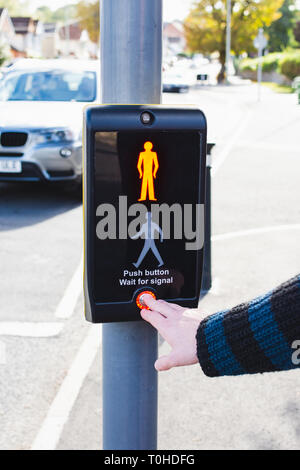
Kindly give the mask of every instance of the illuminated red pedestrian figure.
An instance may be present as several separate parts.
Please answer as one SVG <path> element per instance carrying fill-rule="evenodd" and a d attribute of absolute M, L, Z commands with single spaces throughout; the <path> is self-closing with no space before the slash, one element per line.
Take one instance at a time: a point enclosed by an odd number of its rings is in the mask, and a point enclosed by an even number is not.
<path fill-rule="evenodd" d="M 148 141 L 144 145 L 145 151 L 140 153 L 138 162 L 137 167 L 139 172 L 140 178 L 142 180 L 141 193 L 139 201 L 145 201 L 147 198 L 147 191 L 149 200 L 153 201 L 157 200 L 154 193 L 154 183 L 153 178 L 155 179 L 159 167 L 157 155 L 155 152 L 152 152 L 153 144 Z"/>

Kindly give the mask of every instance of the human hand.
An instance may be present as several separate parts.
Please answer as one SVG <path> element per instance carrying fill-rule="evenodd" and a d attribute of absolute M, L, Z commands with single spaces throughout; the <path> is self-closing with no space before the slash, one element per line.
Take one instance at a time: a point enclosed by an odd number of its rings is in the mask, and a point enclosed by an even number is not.
<path fill-rule="evenodd" d="M 168 355 L 160 357 L 155 363 L 155 368 L 159 371 L 164 371 L 179 366 L 191 365 L 198 362 L 196 347 L 196 333 L 202 318 L 197 311 L 185 308 L 178 305 L 166 302 L 162 300 L 156 300 L 150 295 L 146 294 L 142 297 L 144 302 L 150 310 L 144 309 L 140 312 L 143 319 L 156 328 L 161 335 L 167 342 L 171 346 L 172 350 Z"/>

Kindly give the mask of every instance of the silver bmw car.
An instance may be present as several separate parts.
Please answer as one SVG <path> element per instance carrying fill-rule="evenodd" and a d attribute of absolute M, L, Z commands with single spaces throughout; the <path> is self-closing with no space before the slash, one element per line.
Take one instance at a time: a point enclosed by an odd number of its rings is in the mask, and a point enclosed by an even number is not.
<path fill-rule="evenodd" d="M 82 174 L 82 112 L 85 105 L 98 99 L 97 73 L 99 65 L 97 61 L 59 60 L 40 60 L 22 59 L 13 64 L 4 75 L 0 82 L 0 181 L 24 181 L 65 182 L 80 183 Z"/>

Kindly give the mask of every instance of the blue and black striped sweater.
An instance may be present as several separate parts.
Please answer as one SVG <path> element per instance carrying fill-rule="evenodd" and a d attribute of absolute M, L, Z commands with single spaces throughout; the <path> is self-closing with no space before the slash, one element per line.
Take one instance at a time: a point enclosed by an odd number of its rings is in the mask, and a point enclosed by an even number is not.
<path fill-rule="evenodd" d="M 208 317 L 202 321 L 197 332 L 197 353 L 200 364 L 205 374 L 211 377 L 230 375 L 250 374 L 293 369 L 300 366 L 295 359 L 295 348 L 300 346 L 300 275 L 283 284 L 271 292 L 248 303 L 240 305 L 230 310 L 217 313 Z"/>

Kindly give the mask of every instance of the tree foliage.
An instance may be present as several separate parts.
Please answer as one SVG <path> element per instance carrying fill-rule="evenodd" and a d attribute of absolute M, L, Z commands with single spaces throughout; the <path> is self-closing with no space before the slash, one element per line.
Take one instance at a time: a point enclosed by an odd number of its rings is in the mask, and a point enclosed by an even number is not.
<path fill-rule="evenodd" d="M 18 0 L 0 0 L 0 8 L 5 8 L 7 9 L 10 16 L 30 16 L 28 12 L 29 10 L 29 4 L 28 0 L 22 0 L 24 1 Z"/>
<path fill-rule="evenodd" d="M 295 40 L 299 43 L 300 43 L 300 21 L 297 21 L 295 25 L 293 33 L 294 33 Z"/>
<path fill-rule="evenodd" d="M 91 2 L 86 1 L 82 0 L 77 5 L 77 10 L 76 15 L 80 22 L 81 28 L 87 30 L 89 37 L 93 42 L 97 43 L 99 39 L 100 27 L 100 19 L 99 4 L 99 0 Z"/>
<path fill-rule="evenodd" d="M 281 17 L 277 20 L 273 22 L 267 30 L 269 38 L 268 48 L 271 52 L 280 51 L 284 50 L 290 43 L 292 38 L 293 28 L 295 24 L 295 0 L 285 0 L 279 11 L 281 13 Z"/>
<path fill-rule="evenodd" d="M 53 11 L 47 5 L 41 6 L 37 9 L 34 16 L 44 22 L 56 22 L 65 23 L 65 22 L 75 18 L 77 11 L 77 5 L 73 4 L 69 4 L 71 5 L 66 5 L 57 9 Z"/>
<path fill-rule="evenodd" d="M 52 18 L 53 12 L 48 6 L 40 6 L 35 12 L 35 17 L 41 21 L 46 22 L 52 22 Z"/>
<path fill-rule="evenodd" d="M 192 52 L 197 52 L 208 53 L 219 52 L 220 60 L 222 67 L 220 78 L 221 81 L 224 77 L 224 67 L 226 51 L 226 0 L 201 0 L 196 2 L 194 7 L 185 21 L 185 29 L 188 46 Z M 253 41 L 261 27 L 266 28 L 274 21 L 280 18 L 281 14 L 278 9 L 282 6 L 284 0 L 232 0 L 231 5 L 232 14 L 231 31 L 231 48 L 233 53 L 238 55 L 244 52 L 249 52 L 254 51 Z"/>

